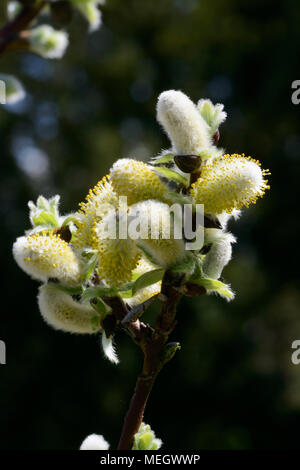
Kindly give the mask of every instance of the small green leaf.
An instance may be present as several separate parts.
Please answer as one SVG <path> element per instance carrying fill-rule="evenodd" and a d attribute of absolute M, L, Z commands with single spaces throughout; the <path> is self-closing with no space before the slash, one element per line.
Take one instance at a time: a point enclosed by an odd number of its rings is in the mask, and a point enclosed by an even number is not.
<path fill-rule="evenodd" d="M 156 165 L 172 163 L 174 162 L 174 154 L 172 153 L 168 153 L 157 157 L 153 158 L 151 162 L 154 166 Z"/>
<path fill-rule="evenodd" d="M 133 281 L 126 283 L 118 287 L 117 290 L 120 292 L 125 292 L 131 290 L 134 284 L 135 284 L 134 279 Z"/>
<path fill-rule="evenodd" d="M 83 290 L 82 286 L 72 287 L 63 285 L 63 284 L 52 282 L 48 282 L 47 286 L 51 288 L 60 290 L 70 295 L 80 295 L 82 294 Z"/>
<path fill-rule="evenodd" d="M 135 283 L 136 276 L 135 279 L 132 281 L 128 283 L 122 285 L 118 287 L 118 291 L 119 293 L 122 298 L 128 298 L 132 297 L 132 288 Z"/>
<path fill-rule="evenodd" d="M 85 273 L 84 277 L 85 281 L 89 280 L 95 268 L 98 261 L 98 254 L 94 253 L 89 260 L 86 265 L 85 269 Z"/>
<path fill-rule="evenodd" d="M 161 359 L 161 366 L 165 365 L 168 362 L 172 359 L 177 351 L 181 349 L 180 343 L 178 342 L 171 342 L 173 343 L 168 343 L 164 348 Z"/>
<path fill-rule="evenodd" d="M 98 251 L 93 249 L 87 248 L 85 249 L 81 252 L 81 255 L 84 257 L 88 257 L 92 255 L 92 254 L 96 254 L 97 252 Z"/>
<path fill-rule="evenodd" d="M 85 302 L 91 300 L 91 299 L 103 296 L 113 296 L 117 295 L 117 291 L 115 287 L 95 286 L 91 287 L 88 287 L 84 292 L 82 295 L 82 301 Z"/>
<path fill-rule="evenodd" d="M 100 318 L 99 315 L 97 315 L 93 316 L 90 320 L 91 326 L 94 331 L 98 331 L 100 322 Z"/>
<path fill-rule="evenodd" d="M 149 286 L 158 282 L 162 280 L 164 273 L 164 269 L 160 268 L 145 273 L 140 276 L 135 282 L 132 288 L 132 295 L 134 296 L 139 290 Z"/>
<path fill-rule="evenodd" d="M 145 450 L 143 451 L 150 449 L 153 443 L 153 437 L 154 439 L 153 432 L 149 431 L 140 436 L 139 440 L 138 441 L 138 450 Z"/>
<path fill-rule="evenodd" d="M 183 272 L 188 274 L 192 274 L 194 272 L 196 261 L 194 257 L 190 256 L 186 256 L 186 258 L 172 266 L 171 270 L 172 272 L 176 272 L 178 273 Z"/>
<path fill-rule="evenodd" d="M 62 228 L 63 227 L 71 223 L 72 222 L 76 223 L 76 222 L 80 221 L 80 217 L 78 215 L 72 214 L 68 216 L 64 219 L 64 220 L 62 224 Z"/>
<path fill-rule="evenodd" d="M 207 150 L 202 151 L 199 155 L 201 158 L 201 160 L 209 160 L 207 159 L 211 158 L 211 152 Z"/>
<path fill-rule="evenodd" d="M 189 196 L 178 193 L 173 192 L 169 191 L 164 197 L 164 199 L 171 203 L 186 204 L 193 204 L 193 202 L 191 198 Z"/>
<path fill-rule="evenodd" d="M 224 283 L 220 281 L 214 279 L 208 278 L 201 278 L 197 279 L 193 279 L 192 282 L 197 284 L 203 287 L 207 290 L 208 293 L 215 292 L 217 293 L 228 300 L 232 300 L 234 298 L 234 294 L 230 287 Z"/>
<path fill-rule="evenodd" d="M 187 187 L 189 186 L 189 178 L 186 177 L 173 170 L 163 167 L 155 167 L 155 172 L 164 177 L 170 180 L 174 181 Z"/>
<path fill-rule="evenodd" d="M 93 309 L 101 316 L 99 317 L 104 317 L 107 313 L 109 309 L 109 307 L 99 298 L 96 299 L 91 301 L 90 300 L 90 304 Z"/>
<path fill-rule="evenodd" d="M 50 226 L 54 228 L 58 228 L 59 227 L 59 223 L 56 217 L 51 213 L 44 210 L 41 210 L 38 215 L 32 217 L 32 221 L 35 226 L 43 225 Z"/>
<path fill-rule="evenodd" d="M 150 254 L 148 250 L 146 250 L 143 246 L 138 243 L 137 244 L 138 248 L 139 248 L 150 262 L 155 265 L 159 265 L 159 261 L 152 256 L 152 254 Z"/>

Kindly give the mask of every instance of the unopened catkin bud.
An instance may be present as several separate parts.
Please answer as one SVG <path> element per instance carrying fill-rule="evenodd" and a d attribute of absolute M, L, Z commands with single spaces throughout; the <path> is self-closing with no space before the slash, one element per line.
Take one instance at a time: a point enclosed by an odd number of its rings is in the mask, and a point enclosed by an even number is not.
<path fill-rule="evenodd" d="M 154 431 L 152 430 L 150 426 L 144 423 L 143 422 L 140 426 L 138 433 L 135 434 L 134 439 L 134 443 L 132 449 L 133 450 L 158 450 L 162 446 L 162 442 L 161 439 L 156 438 Z"/>
<path fill-rule="evenodd" d="M 219 279 L 222 273 L 223 269 L 229 262 L 232 256 L 232 247 L 231 243 L 235 241 L 233 237 L 229 233 L 227 237 L 225 233 L 222 238 L 213 242 L 208 253 L 206 255 L 202 266 L 205 277 L 206 276 L 213 279 Z"/>
<path fill-rule="evenodd" d="M 100 322 L 98 327 L 95 327 L 95 324 L 92 320 L 95 315 L 94 309 L 88 305 L 84 305 L 74 300 L 70 295 L 55 287 L 55 284 L 47 284 L 40 287 L 38 297 L 38 303 L 41 314 L 45 321 L 51 326 L 56 329 L 71 333 L 86 334 L 91 334 L 95 333 L 101 329 Z"/>
<path fill-rule="evenodd" d="M 208 125 L 199 112 L 196 106 L 182 91 L 170 90 L 164 92 L 159 96 L 157 106 L 157 120 L 162 125 L 172 144 L 174 152 L 180 155 L 198 155 L 204 150 L 211 146 L 211 139 Z"/>

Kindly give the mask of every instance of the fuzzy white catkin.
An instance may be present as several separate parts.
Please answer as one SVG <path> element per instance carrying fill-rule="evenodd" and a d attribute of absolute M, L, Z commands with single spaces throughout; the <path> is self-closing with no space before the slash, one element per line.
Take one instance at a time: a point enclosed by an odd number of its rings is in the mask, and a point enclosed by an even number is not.
<path fill-rule="evenodd" d="M 204 119 L 201 115 L 196 106 L 182 91 L 170 90 L 164 92 L 159 96 L 157 106 L 157 120 L 164 128 L 172 143 L 174 152 L 183 155 L 198 155 L 204 150 L 211 146 L 211 141 L 209 127 Z"/>
<path fill-rule="evenodd" d="M 92 434 L 85 438 L 80 447 L 80 450 L 108 450 L 110 446 L 108 442 L 106 441 L 102 435 Z"/>
<path fill-rule="evenodd" d="M 205 275 L 210 278 L 215 279 L 219 279 L 222 273 L 223 269 L 229 262 L 232 256 L 232 248 L 231 243 L 232 241 L 230 237 L 226 238 L 221 238 L 213 243 L 212 244 L 210 250 L 205 257 L 203 264 L 203 270 Z"/>
<path fill-rule="evenodd" d="M 68 294 L 48 284 L 40 287 L 38 297 L 38 303 L 41 315 L 47 323 L 55 329 L 71 333 L 86 334 L 91 334 L 95 333 L 101 329 L 99 325 L 98 329 L 93 326 L 92 319 L 95 315 L 95 311 L 88 305 L 83 305 L 76 301 Z"/>
<path fill-rule="evenodd" d="M 222 226 L 223 229 L 226 229 L 228 223 L 231 218 L 232 218 L 235 220 L 236 220 L 240 217 L 241 213 L 241 211 L 236 209 L 233 209 L 231 213 L 225 212 L 225 211 L 220 214 L 217 214 L 217 217 Z"/>

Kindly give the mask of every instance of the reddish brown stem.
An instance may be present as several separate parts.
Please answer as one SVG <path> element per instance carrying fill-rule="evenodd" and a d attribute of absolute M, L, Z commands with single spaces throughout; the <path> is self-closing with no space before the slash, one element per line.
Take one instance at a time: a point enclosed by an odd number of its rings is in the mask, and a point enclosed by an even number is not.
<path fill-rule="evenodd" d="M 162 291 L 163 303 L 161 312 L 156 322 L 155 329 L 153 329 L 143 323 L 139 323 L 139 335 L 135 337 L 144 354 L 144 359 L 142 372 L 137 381 L 135 390 L 127 413 L 125 417 L 120 440 L 118 446 L 118 450 L 130 450 L 133 444 L 134 436 L 137 433 L 142 422 L 145 409 L 150 393 L 157 376 L 164 365 L 171 357 L 165 356 L 165 346 L 169 336 L 174 328 L 175 324 L 176 307 L 182 295 L 181 285 L 183 280 L 182 278 L 174 278 L 171 273 L 166 273 L 162 283 Z"/>
<path fill-rule="evenodd" d="M 129 450 L 132 448 L 134 436 L 137 433 L 142 422 L 145 409 L 149 396 L 157 374 L 147 377 L 142 374 L 137 381 L 136 388 L 133 396 L 131 400 L 129 408 L 125 418 L 121 436 L 118 446 L 118 450 Z"/>
<path fill-rule="evenodd" d="M 39 13 L 42 9 L 48 2 L 44 0 L 41 0 L 38 4 L 32 5 L 24 6 L 18 15 L 10 22 L 3 26 L 0 30 L 0 55 L 4 53 L 12 44 L 19 39 L 18 36 L 21 31 L 28 26 L 31 22 Z"/>

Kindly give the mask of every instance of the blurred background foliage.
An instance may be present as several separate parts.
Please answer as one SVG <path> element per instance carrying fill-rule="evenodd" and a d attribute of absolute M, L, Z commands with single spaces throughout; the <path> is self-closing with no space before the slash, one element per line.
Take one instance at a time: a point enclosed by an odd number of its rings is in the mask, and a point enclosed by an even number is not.
<path fill-rule="evenodd" d="M 104 25 L 98 32 L 87 36 L 87 24 L 76 14 L 70 26 L 71 47 L 62 61 L 48 61 L 28 53 L 10 52 L 1 57 L 1 72 L 14 74 L 22 80 L 28 92 L 27 99 L 17 106 L 0 108 L 1 174 L 0 200 L 1 222 L 2 304 L 1 308 L 0 337 L 7 345 L 7 366 L 0 366 L 0 448 L 5 449 L 76 449 L 87 434 L 100 432 L 115 447 L 141 362 L 140 353 L 128 337 L 120 332 L 116 338 L 121 364 L 117 368 L 103 359 L 98 338 L 73 336 L 51 330 L 40 318 L 36 301 L 37 285 L 16 266 L 11 255 L 12 242 L 29 227 L 27 201 L 36 199 L 40 193 L 46 196 L 62 194 L 62 212 L 74 210 L 90 188 L 107 172 L 115 159 L 126 156 L 146 160 L 170 145 L 155 119 L 156 100 L 161 91 L 172 88 L 184 90 L 194 101 L 204 97 L 224 104 L 229 116 L 221 131 L 221 144 L 229 152 L 245 153 L 261 160 L 264 167 L 272 169 L 271 191 L 229 228 L 238 238 L 233 259 L 223 274 L 238 295 L 230 305 L 216 296 L 182 300 L 178 315 L 178 326 L 171 338 L 182 343 L 182 349 L 161 374 L 152 393 L 145 418 L 164 442 L 164 449 L 206 449 L 297 448 L 300 417 L 300 367 L 291 364 L 291 341 L 300 339 L 299 244 L 298 190 L 300 153 L 299 108 L 291 103 L 291 82 L 299 78 L 300 8 L 298 1 L 212 0 L 109 0 L 102 9 Z M 1 2 L 1 23 L 5 22 L 5 2 Z"/>

